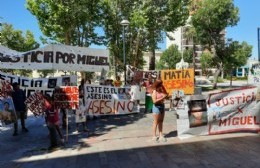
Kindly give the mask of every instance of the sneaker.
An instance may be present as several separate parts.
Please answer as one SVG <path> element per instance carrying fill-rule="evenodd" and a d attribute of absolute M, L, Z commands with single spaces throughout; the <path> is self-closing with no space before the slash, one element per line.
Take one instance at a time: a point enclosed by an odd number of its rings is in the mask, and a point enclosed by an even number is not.
<path fill-rule="evenodd" d="M 18 134 L 19 133 L 15 132 L 14 131 L 13 136 L 17 136 Z"/>
<path fill-rule="evenodd" d="M 158 143 L 159 141 L 158 137 L 152 137 L 152 141 Z"/>
<path fill-rule="evenodd" d="M 30 131 L 26 128 L 22 128 L 22 132 L 28 132 Z"/>
<path fill-rule="evenodd" d="M 167 140 L 164 136 L 160 136 L 162 137 L 159 137 L 159 141 L 162 142 L 167 142 Z"/>
<path fill-rule="evenodd" d="M 60 140 L 62 146 L 66 145 L 65 144 L 65 140 L 63 139 Z"/>

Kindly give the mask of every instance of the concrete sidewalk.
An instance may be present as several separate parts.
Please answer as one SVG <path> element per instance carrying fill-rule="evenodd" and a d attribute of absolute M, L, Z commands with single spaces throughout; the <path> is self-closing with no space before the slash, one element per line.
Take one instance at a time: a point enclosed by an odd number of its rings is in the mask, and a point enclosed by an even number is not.
<path fill-rule="evenodd" d="M 176 116 L 174 112 L 167 111 L 165 116 L 164 129 L 168 141 L 156 143 L 151 140 L 151 131 L 153 118 L 151 113 L 146 114 L 142 113 L 136 114 L 117 116 L 107 116 L 88 121 L 89 133 L 81 132 L 78 134 L 73 133 L 76 124 L 72 124 L 69 133 L 69 140 L 65 148 L 54 152 L 48 153 L 47 148 L 49 144 L 48 131 L 44 124 L 43 118 L 37 118 L 30 116 L 27 123 L 30 133 L 21 133 L 16 137 L 12 137 L 12 130 L 1 131 L 0 146 L 1 155 L 0 160 L 0 168 L 59 168 L 70 168 L 93 167 L 109 168 L 116 167 L 116 168 L 151 167 L 195 168 L 199 168 L 203 167 L 210 168 L 252 167 L 257 168 L 260 164 L 260 135 L 252 133 L 244 133 L 226 134 L 211 136 L 203 136 L 182 140 L 177 137 L 176 126 Z"/>

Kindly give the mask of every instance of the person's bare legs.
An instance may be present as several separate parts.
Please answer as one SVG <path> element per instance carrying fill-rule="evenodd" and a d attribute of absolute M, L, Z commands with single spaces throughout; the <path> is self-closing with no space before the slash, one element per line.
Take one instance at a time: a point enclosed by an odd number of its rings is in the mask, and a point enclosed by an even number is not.
<path fill-rule="evenodd" d="M 159 121 L 158 125 L 159 129 L 159 140 L 163 142 L 166 142 L 168 140 L 164 137 L 163 132 L 163 124 L 165 113 L 164 111 L 159 114 L 159 118 L 158 123 Z"/>
<path fill-rule="evenodd" d="M 159 114 L 153 114 L 153 119 L 154 117 L 152 132 L 153 130 L 153 138 L 156 138 L 156 132 L 158 124 L 159 116 Z"/>

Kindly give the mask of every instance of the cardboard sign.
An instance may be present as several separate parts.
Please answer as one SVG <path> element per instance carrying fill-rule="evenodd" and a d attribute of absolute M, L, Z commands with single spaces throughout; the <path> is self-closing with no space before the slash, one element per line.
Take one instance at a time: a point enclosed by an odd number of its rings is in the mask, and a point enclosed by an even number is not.
<path fill-rule="evenodd" d="M 37 92 L 33 94 L 28 97 L 25 102 L 27 106 L 28 110 L 30 110 L 35 116 L 39 116 L 43 114 L 45 109 L 44 103 L 44 99 L 43 95 L 39 92 Z"/>
<path fill-rule="evenodd" d="M 79 98 L 78 87 L 76 86 L 62 86 L 58 88 L 55 88 L 54 94 L 54 98 L 55 108 L 72 109 L 78 109 L 79 105 Z"/>
<path fill-rule="evenodd" d="M 194 69 L 182 69 L 180 70 L 162 70 L 161 73 L 161 78 L 163 82 L 164 87 L 165 87 L 167 92 L 171 95 L 174 89 L 175 90 L 183 90 L 185 94 L 194 94 Z"/>

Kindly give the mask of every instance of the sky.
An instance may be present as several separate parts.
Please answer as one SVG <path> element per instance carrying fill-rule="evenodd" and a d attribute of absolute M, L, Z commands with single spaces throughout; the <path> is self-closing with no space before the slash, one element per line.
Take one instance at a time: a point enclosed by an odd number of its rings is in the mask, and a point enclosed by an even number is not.
<path fill-rule="evenodd" d="M 260 27 L 260 9 L 259 11 L 260 4 L 260 0 L 234 0 L 235 6 L 239 7 L 240 13 L 239 11 L 240 20 L 236 26 L 226 29 L 227 33 L 226 37 L 231 38 L 240 42 L 244 41 L 253 46 L 252 56 L 251 59 L 258 59 L 258 49 L 257 32 L 257 28 Z M 23 31 L 30 30 L 34 35 L 37 41 L 40 42 L 39 38 L 42 34 L 39 28 L 36 18 L 26 9 L 25 4 L 25 0 L 0 0 L 1 5 L 0 16 L 0 22 L 4 22 L 10 24 L 12 24 L 15 29 L 19 29 Z M 166 46 L 165 42 L 159 44 L 160 49 L 165 51 Z M 102 46 L 90 46 L 96 48 L 102 48 Z"/>

